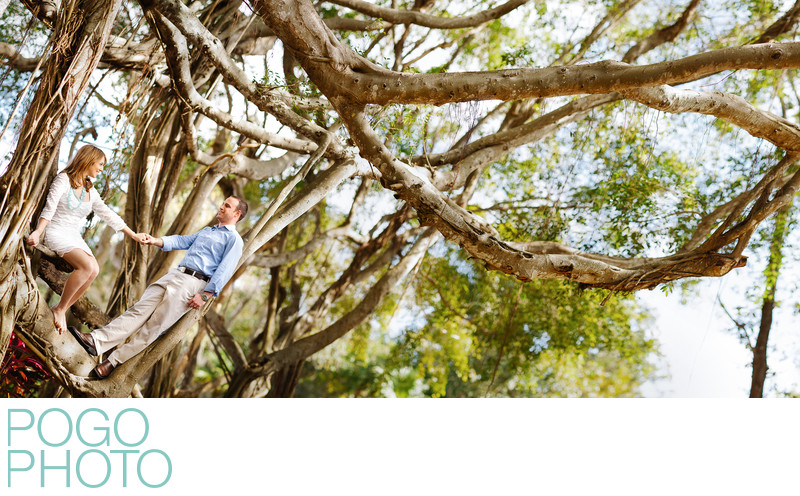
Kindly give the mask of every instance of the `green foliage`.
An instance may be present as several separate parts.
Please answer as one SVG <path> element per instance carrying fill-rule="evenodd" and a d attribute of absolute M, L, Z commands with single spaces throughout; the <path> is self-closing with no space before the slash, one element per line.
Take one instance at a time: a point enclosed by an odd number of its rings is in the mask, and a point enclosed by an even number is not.
<path fill-rule="evenodd" d="M 428 256 L 414 282 L 414 304 L 406 311 L 419 316 L 412 324 L 404 326 L 399 334 L 392 330 L 391 320 L 373 321 L 368 331 L 363 327 L 339 346 L 339 350 L 313 360 L 313 369 L 304 376 L 302 393 L 306 395 L 347 396 L 369 395 L 450 397 L 499 396 L 635 396 L 639 385 L 654 372 L 648 358 L 657 351 L 655 342 L 644 334 L 649 316 L 628 297 L 612 298 L 602 307 L 607 292 L 583 291 L 573 284 L 553 281 L 533 281 L 520 287 L 519 283 L 463 260 L 458 252 L 448 250 L 441 256 Z"/>
<path fill-rule="evenodd" d="M 664 152 L 657 155 L 653 152 L 655 144 L 653 139 L 632 126 L 625 129 L 620 129 L 618 134 L 604 136 L 608 141 L 596 142 L 594 160 L 589 173 L 596 178 L 591 186 L 577 188 L 576 197 L 580 203 L 591 205 L 590 210 L 593 214 L 606 214 L 609 220 L 603 225 L 603 242 L 615 251 L 630 256 L 642 254 L 654 243 L 657 232 L 653 227 L 653 219 L 663 214 L 663 197 L 672 194 L 682 195 L 692 187 L 693 172 L 674 152 Z M 579 215 L 580 221 L 588 221 L 588 216 Z"/>
<path fill-rule="evenodd" d="M 532 54 L 529 44 L 530 40 L 525 39 L 521 32 L 499 19 L 488 22 L 485 28 L 464 45 L 464 53 L 480 61 L 480 64 L 488 70 L 499 70 L 518 65 L 529 64 L 532 60 Z"/>

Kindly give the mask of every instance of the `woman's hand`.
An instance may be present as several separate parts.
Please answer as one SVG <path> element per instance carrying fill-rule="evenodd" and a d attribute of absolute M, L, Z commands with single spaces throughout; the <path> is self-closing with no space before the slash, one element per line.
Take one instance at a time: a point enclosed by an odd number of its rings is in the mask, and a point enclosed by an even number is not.
<path fill-rule="evenodd" d="M 30 236 L 26 239 L 26 243 L 29 245 L 34 247 L 38 245 L 40 241 L 41 234 L 42 233 L 37 230 L 37 231 L 32 232 Z"/>
<path fill-rule="evenodd" d="M 145 245 L 150 245 L 159 247 L 163 247 L 163 243 L 161 239 L 162 238 L 155 237 L 149 234 L 145 233 L 143 233 L 145 237 L 145 238 L 141 243 Z"/>
<path fill-rule="evenodd" d="M 24 240 L 27 244 L 34 247 L 38 245 L 41 237 L 45 230 L 49 222 L 49 219 L 40 218 L 37 225 L 36 229 L 32 231 L 30 235 Z"/>

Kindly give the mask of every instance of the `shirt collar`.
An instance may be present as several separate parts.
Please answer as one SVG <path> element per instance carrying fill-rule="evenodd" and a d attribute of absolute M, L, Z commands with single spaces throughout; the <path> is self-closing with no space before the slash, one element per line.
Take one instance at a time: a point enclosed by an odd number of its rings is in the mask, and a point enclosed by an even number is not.
<path fill-rule="evenodd" d="M 218 224 L 217 225 L 213 227 L 217 229 L 226 228 L 230 231 L 234 231 L 235 230 L 235 226 L 233 225 L 226 225 L 222 226 Z"/>

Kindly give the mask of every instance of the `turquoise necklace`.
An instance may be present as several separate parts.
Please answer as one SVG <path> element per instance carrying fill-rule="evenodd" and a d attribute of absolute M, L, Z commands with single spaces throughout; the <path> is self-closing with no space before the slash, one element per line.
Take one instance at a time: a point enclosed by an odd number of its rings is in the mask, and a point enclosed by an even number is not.
<path fill-rule="evenodd" d="M 68 195 L 67 202 L 68 206 L 71 210 L 75 210 L 79 208 L 83 202 L 86 192 L 85 188 L 81 187 L 81 195 L 82 196 L 78 197 L 74 190 L 70 185 L 70 189 L 73 195 Z M 77 204 L 73 205 L 73 200 L 72 202 L 73 196 L 77 200 Z"/>

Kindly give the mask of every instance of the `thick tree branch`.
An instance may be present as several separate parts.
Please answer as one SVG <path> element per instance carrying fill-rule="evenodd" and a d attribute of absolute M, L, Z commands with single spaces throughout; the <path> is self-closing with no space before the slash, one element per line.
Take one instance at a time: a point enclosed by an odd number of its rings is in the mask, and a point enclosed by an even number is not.
<path fill-rule="evenodd" d="M 158 22 L 162 37 L 166 40 L 165 48 L 174 86 L 178 94 L 183 98 L 186 105 L 208 117 L 223 127 L 230 129 L 258 142 L 266 145 L 302 153 L 309 153 L 316 149 L 316 145 L 310 142 L 282 136 L 268 132 L 258 125 L 235 118 L 231 115 L 220 110 L 211 102 L 198 93 L 192 81 L 188 47 L 182 34 L 167 21 L 163 19 Z"/>
<path fill-rule="evenodd" d="M 625 97 L 656 109 L 672 113 L 685 113 L 690 112 L 716 116 L 741 128 L 756 137 L 765 139 L 777 146 L 791 152 L 800 151 L 800 126 L 781 117 L 756 108 L 739 96 L 717 92 L 705 92 L 677 89 L 667 86 L 661 86 L 656 88 L 644 88 L 622 91 Z"/>
<path fill-rule="evenodd" d="M 244 72 L 235 65 L 219 40 L 211 34 L 187 8 L 178 2 L 167 0 L 156 0 L 154 3 L 159 12 L 170 21 L 162 21 L 166 26 L 172 41 L 186 46 L 183 35 L 189 39 L 205 53 L 220 72 L 227 83 L 233 86 L 260 109 L 273 115 L 283 124 L 288 126 L 315 142 L 320 140 L 327 130 L 300 116 L 287 105 L 284 96 L 265 87 L 256 85 Z M 330 158 L 342 159 L 347 156 L 337 141 L 333 140 L 328 150 Z M 179 30 L 180 34 L 172 29 L 173 25 Z"/>
<path fill-rule="evenodd" d="M 548 97 L 590 93 L 595 94 L 645 87 L 686 83 L 728 70 L 755 69 L 759 70 L 800 68 L 800 42 L 787 42 L 727 48 L 695 55 L 678 60 L 638 66 L 614 61 L 605 61 L 575 66 L 552 67 L 540 69 L 517 69 L 489 72 L 471 72 L 440 74 L 417 74 L 395 73 L 386 70 L 366 71 L 357 66 L 340 72 L 339 79 L 326 81 L 328 94 L 339 94 L 353 102 L 384 105 L 395 104 L 428 104 L 439 105 L 455 102 L 487 100 L 514 100 L 539 97 Z M 306 70 L 315 73 L 311 57 L 305 57 Z M 313 59 L 316 64 L 324 63 Z"/>
<path fill-rule="evenodd" d="M 796 1 L 794 5 L 766 30 L 753 43 L 757 44 L 770 42 L 793 28 L 800 19 L 800 1 Z"/>
<path fill-rule="evenodd" d="M 331 3 L 346 7 L 358 12 L 392 24 L 412 24 L 435 29 L 457 29 L 473 27 L 501 17 L 506 14 L 525 4 L 529 0 L 513 0 L 501 5 L 476 14 L 459 17 L 443 17 L 426 14 L 417 10 L 403 10 L 383 7 L 361 0 L 327 0 Z"/>

